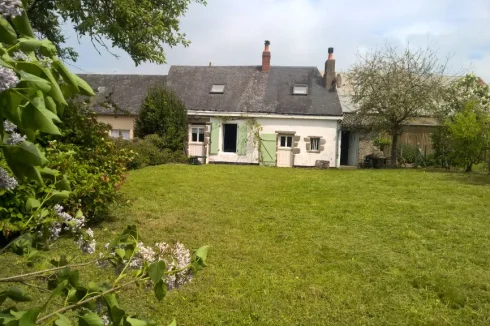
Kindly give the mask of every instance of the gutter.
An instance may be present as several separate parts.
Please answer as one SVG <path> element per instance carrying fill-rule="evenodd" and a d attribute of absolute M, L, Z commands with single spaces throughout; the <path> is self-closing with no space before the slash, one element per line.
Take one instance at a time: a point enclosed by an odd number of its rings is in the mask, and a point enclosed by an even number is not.
<path fill-rule="evenodd" d="M 247 118 L 268 118 L 285 119 L 308 120 L 332 120 L 341 121 L 343 118 L 343 116 L 319 116 L 311 115 L 313 116 L 301 115 L 285 115 L 273 114 L 253 113 L 227 112 L 205 111 L 198 111 L 188 110 L 187 113 L 188 115 L 203 116 L 220 117 L 224 116 L 228 117 Z"/>

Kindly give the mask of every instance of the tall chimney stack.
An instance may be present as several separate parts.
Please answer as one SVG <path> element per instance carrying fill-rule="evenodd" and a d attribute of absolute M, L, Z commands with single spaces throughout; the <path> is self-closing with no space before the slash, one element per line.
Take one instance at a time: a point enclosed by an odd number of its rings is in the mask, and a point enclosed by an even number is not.
<path fill-rule="evenodd" d="M 334 51 L 334 47 L 330 47 L 329 49 L 328 47 L 328 55 L 329 53 L 328 59 L 325 64 L 325 71 L 324 76 L 325 86 L 327 89 L 331 89 L 334 83 L 336 77 L 335 66 L 335 60 L 333 56 Z"/>
<path fill-rule="evenodd" d="M 270 70 L 270 66 L 271 54 L 269 50 L 270 41 L 266 40 L 265 43 L 265 48 L 262 54 L 262 69 L 261 67 L 262 72 L 269 72 Z"/>

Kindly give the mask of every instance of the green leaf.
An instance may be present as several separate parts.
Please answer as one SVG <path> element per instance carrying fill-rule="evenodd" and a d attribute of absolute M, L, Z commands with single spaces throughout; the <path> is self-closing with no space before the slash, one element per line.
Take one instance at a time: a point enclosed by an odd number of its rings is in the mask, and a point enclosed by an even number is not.
<path fill-rule="evenodd" d="M 51 300 L 56 296 L 57 296 L 62 293 L 62 291 L 66 288 L 68 284 L 68 280 L 65 279 L 57 285 L 57 287 L 52 291 L 50 296 L 43 306 L 43 309 L 45 309 Z"/>
<path fill-rule="evenodd" d="M 21 114 L 20 105 L 24 99 L 24 97 L 16 92 L 2 92 L 0 95 L 0 101 L 2 109 L 2 115 L 12 122 L 18 126 L 21 126 Z"/>
<path fill-rule="evenodd" d="M 71 191 L 70 183 L 67 178 L 66 175 L 63 175 L 63 178 L 58 182 L 57 182 L 55 186 L 57 190 L 64 190 Z"/>
<path fill-rule="evenodd" d="M 50 96 L 57 102 L 64 105 L 68 105 L 58 84 L 56 79 L 53 76 L 49 69 L 43 68 L 42 68 L 44 73 L 50 82 L 52 86 L 52 87 L 48 94 Z"/>
<path fill-rule="evenodd" d="M 22 165 L 39 166 L 43 165 L 48 162 L 45 157 L 34 144 L 28 141 L 26 141 L 20 144 L 11 146 L 7 146 L 3 148 L 4 153 L 9 153 L 6 155 L 15 156 L 14 163 L 24 164 Z"/>
<path fill-rule="evenodd" d="M 162 280 L 163 275 L 164 277 L 165 269 L 165 262 L 161 260 L 151 264 L 148 269 L 148 273 L 154 285 L 155 284 Z"/>
<path fill-rule="evenodd" d="M 35 326 L 37 318 L 40 312 L 40 310 L 38 309 L 33 309 L 26 311 L 22 316 L 19 321 L 19 326 Z"/>
<path fill-rule="evenodd" d="M 30 212 L 35 209 L 42 205 L 41 204 L 38 199 L 32 198 L 28 198 L 26 204 L 26 209 L 29 213 Z"/>
<path fill-rule="evenodd" d="M 39 170 L 43 174 L 44 174 L 56 177 L 60 175 L 60 172 L 58 170 L 52 169 L 45 167 Z"/>
<path fill-rule="evenodd" d="M 162 279 L 159 279 L 161 280 L 157 282 L 154 287 L 154 292 L 156 297 L 160 302 L 165 296 L 167 291 L 167 287 L 165 283 L 164 283 Z"/>
<path fill-rule="evenodd" d="M 135 318 L 127 317 L 126 320 L 126 322 L 130 324 L 132 326 L 146 326 L 149 324 L 145 321 L 136 319 Z"/>
<path fill-rule="evenodd" d="M 91 96 L 95 96 L 95 94 L 93 90 L 89 85 L 89 84 L 82 79 L 76 75 L 73 75 L 76 81 L 82 95 Z"/>
<path fill-rule="evenodd" d="M 19 71 L 21 70 L 27 72 L 41 78 L 47 77 L 46 76 L 44 72 L 44 68 L 37 62 L 29 62 L 21 61 L 16 64 L 17 67 Z M 51 83 L 50 79 L 49 82 Z"/>
<path fill-rule="evenodd" d="M 51 201 L 57 202 L 62 201 L 68 199 L 71 193 L 71 191 L 61 190 L 63 191 L 53 190 L 52 192 Z"/>
<path fill-rule="evenodd" d="M 28 128 L 34 130 L 39 130 L 46 133 L 59 135 L 60 131 L 53 121 L 61 122 L 57 115 L 50 111 L 45 108 L 44 102 L 44 98 L 41 92 L 39 90 L 36 97 L 30 100 L 30 104 L 27 105 L 22 111 L 22 124 L 24 128 Z"/>
<path fill-rule="evenodd" d="M 203 264 L 205 264 L 207 257 L 209 246 L 210 245 L 206 245 L 201 247 L 195 251 L 195 256 L 199 258 Z"/>
<path fill-rule="evenodd" d="M 55 267 L 59 267 L 68 265 L 69 262 L 68 261 L 66 256 L 65 255 L 61 255 L 59 260 L 55 260 L 55 259 L 50 260 L 50 263 Z"/>
<path fill-rule="evenodd" d="M 14 26 L 21 34 L 25 36 L 34 38 L 35 36 L 28 18 L 26 10 L 22 10 L 22 15 L 14 18 L 12 20 Z"/>
<path fill-rule="evenodd" d="M 104 299 L 109 307 L 115 307 L 119 306 L 119 305 L 116 294 L 114 293 L 110 293 L 105 295 L 104 294 Z"/>
<path fill-rule="evenodd" d="M 12 300 L 18 302 L 26 302 L 31 301 L 31 299 L 22 293 L 20 289 L 18 288 L 12 287 L 7 290 L 2 292 L 2 295 L 5 295 Z"/>
<path fill-rule="evenodd" d="M 65 316 L 66 315 L 61 314 L 57 314 L 57 315 L 59 318 L 55 321 L 55 325 L 58 326 L 73 326 L 73 324 L 70 319 Z"/>
<path fill-rule="evenodd" d="M 114 306 L 109 308 L 109 315 L 111 316 L 112 324 L 115 325 L 119 325 L 121 321 L 124 317 L 126 314 L 126 312 L 122 309 L 117 306 Z"/>
<path fill-rule="evenodd" d="M 80 92 L 77 79 L 76 79 L 74 74 L 71 73 L 61 61 L 60 59 L 56 58 L 54 59 L 53 60 L 53 66 L 56 70 L 62 77 L 65 82 L 76 90 L 76 92 Z"/>
<path fill-rule="evenodd" d="M 17 35 L 15 31 L 8 21 L 4 18 L 0 18 L 0 39 L 2 43 L 11 44 L 15 44 L 17 41 Z"/>
<path fill-rule="evenodd" d="M 10 314 L 5 312 L 1 312 L 0 310 L 0 325 L 17 325 L 16 320 L 17 319 Z M 1 301 L 0 303 L 1 305 Z"/>
<path fill-rule="evenodd" d="M 43 44 L 41 45 L 40 50 L 39 50 L 42 55 L 46 57 L 51 58 L 55 57 L 57 55 L 57 51 L 56 47 L 53 43 L 48 40 L 43 40 Z"/>
<path fill-rule="evenodd" d="M 175 319 L 173 319 L 173 321 L 169 324 L 167 325 L 170 326 L 177 326 L 177 323 Z"/>
<path fill-rule="evenodd" d="M 42 91 L 46 93 L 47 91 L 48 93 L 51 88 L 51 86 L 50 82 L 45 79 L 21 70 L 19 73 L 21 77 L 21 82 L 26 82 L 33 86 L 37 89 Z"/>
<path fill-rule="evenodd" d="M 97 314 L 93 312 L 91 312 L 84 314 L 85 315 L 79 317 L 79 325 L 82 326 L 104 326 L 104 322 L 103 321 Z"/>
<path fill-rule="evenodd" d="M 39 40 L 35 38 L 20 38 L 18 39 L 19 43 L 19 47 L 21 51 L 26 52 L 32 52 L 37 50 L 44 44 L 45 44 L 50 41 L 44 40 Z"/>
<path fill-rule="evenodd" d="M 48 80 L 51 85 L 51 88 L 48 94 L 50 96 L 57 102 L 64 105 L 68 105 L 59 86 L 57 81 L 54 77 L 50 70 L 42 66 L 37 62 L 18 62 L 16 67 L 20 70 L 23 70 L 29 73 L 34 75 Z"/>
<path fill-rule="evenodd" d="M 115 253 L 122 259 L 124 259 L 126 253 L 124 249 L 120 248 L 116 248 L 118 249 L 115 249 Z"/>
<path fill-rule="evenodd" d="M 49 96 L 45 96 L 44 98 L 45 102 L 45 106 L 47 109 L 55 114 L 57 114 L 57 108 L 56 104 L 53 99 L 53 98 Z"/>

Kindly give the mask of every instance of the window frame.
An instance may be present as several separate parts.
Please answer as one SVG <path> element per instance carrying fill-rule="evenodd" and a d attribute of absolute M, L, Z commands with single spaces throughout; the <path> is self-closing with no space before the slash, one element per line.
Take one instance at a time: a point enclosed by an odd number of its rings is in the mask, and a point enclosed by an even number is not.
<path fill-rule="evenodd" d="M 295 84 L 294 86 L 293 84 L 292 95 L 297 96 L 307 96 L 308 94 L 308 85 L 304 84 Z M 296 88 L 304 88 L 304 92 L 300 92 L 296 91 Z"/>
<path fill-rule="evenodd" d="M 225 84 L 213 84 L 211 87 L 210 94 L 224 94 L 225 90 Z M 217 87 L 221 89 L 216 90 L 215 87 Z M 222 89 L 220 88 L 222 87 Z"/>
<path fill-rule="evenodd" d="M 280 149 L 292 149 L 294 145 L 293 139 L 293 135 L 279 135 L 279 145 L 278 143 Z M 283 139 L 285 140 L 283 146 Z"/>
<path fill-rule="evenodd" d="M 131 130 L 127 129 L 111 129 L 110 132 L 110 137 L 114 139 L 119 139 L 130 140 L 131 138 Z M 118 134 L 118 136 L 117 137 L 113 135 L 113 132 L 117 132 Z M 127 132 L 127 138 L 124 137 L 123 132 Z"/>
<path fill-rule="evenodd" d="M 310 137 L 310 151 L 313 152 L 319 152 L 320 150 L 320 137 Z M 316 144 L 315 149 L 313 145 L 313 144 L 315 143 Z"/>
<path fill-rule="evenodd" d="M 190 128 L 190 143 L 197 144 L 203 144 L 205 141 L 205 126 L 199 125 L 191 125 Z M 197 129 L 197 134 L 196 132 L 197 138 L 196 136 L 196 141 L 193 140 L 194 129 Z M 200 141 L 200 136 L 202 135 L 202 141 Z"/>

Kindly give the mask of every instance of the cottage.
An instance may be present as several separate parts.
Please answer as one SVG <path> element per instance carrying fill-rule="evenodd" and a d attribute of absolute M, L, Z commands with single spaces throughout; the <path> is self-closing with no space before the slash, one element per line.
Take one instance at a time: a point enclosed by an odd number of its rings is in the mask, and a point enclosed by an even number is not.
<path fill-rule="evenodd" d="M 271 55 L 268 42 L 266 42 L 261 66 L 171 66 L 166 83 L 184 102 L 188 111 L 189 123 L 189 155 L 205 157 L 207 163 L 241 163 L 275 165 L 282 167 L 303 166 L 314 166 L 319 161 L 328 161 L 331 166 L 339 167 L 339 158 L 340 142 L 339 135 L 342 112 L 334 82 L 335 76 L 335 61 L 333 57 L 333 48 L 329 49 L 330 57 L 326 64 L 328 73 L 324 79 L 316 67 L 287 67 L 270 65 Z"/>
<path fill-rule="evenodd" d="M 114 128 L 111 135 L 117 137 L 132 138 L 132 123 L 149 84 L 165 82 L 184 103 L 188 111 L 188 154 L 204 163 L 260 164 L 284 167 L 302 166 L 307 167 L 318 165 L 340 167 L 340 158 L 342 109 L 337 92 L 333 48 L 329 48 L 329 57 L 325 64 L 325 74 L 323 78 L 317 67 L 301 67 L 271 66 L 270 42 L 266 41 L 261 66 L 171 66 L 168 76 L 106 77 L 99 75 L 88 75 L 82 76 L 98 91 L 111 99 L 109 107 L 98 105 L 93 106 L 102 121 L 110 123 Z M 124 109 L 120 114 L 108 113 L 115 107 Z"/>

